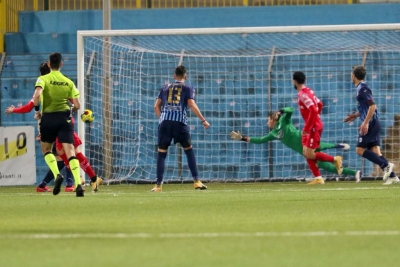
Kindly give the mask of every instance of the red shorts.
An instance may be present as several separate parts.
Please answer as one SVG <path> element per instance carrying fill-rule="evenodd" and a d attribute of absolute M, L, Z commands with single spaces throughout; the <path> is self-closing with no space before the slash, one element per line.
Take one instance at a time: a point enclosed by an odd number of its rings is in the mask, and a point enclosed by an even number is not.
<path fill-rule="evenodd" d="M 74 133 L 74 142 L 73 144 L 75 148 L 82 144 L 82 142 L 77 133 L 75 131 Z M 56 146 L 57 150 L 61 150 L 63 149 L 62 145 L 63 144 L 58 142 L 58 137 L 56 140 Z"/>
<path fill-rule="evenodd" d="M 317 130 L 312 129 L 310 133 L 306 135 L 302 135 L 302 145 L 309 148 L 315 149 L 319 147 L 320 145 L 320 141 L 323 129 Z"/>

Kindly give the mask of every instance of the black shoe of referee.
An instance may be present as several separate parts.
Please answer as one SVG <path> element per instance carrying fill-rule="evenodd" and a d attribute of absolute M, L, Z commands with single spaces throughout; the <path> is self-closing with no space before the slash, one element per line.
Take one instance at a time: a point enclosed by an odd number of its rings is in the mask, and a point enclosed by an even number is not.
<path fill-rule="evenodd" d="M 62 182 L 63 182 L 64 178 L 61 174 L 58 174 L 55 180 L 54 188 L 53 191 L 53 195 L 55 195 L 59 194 Z"/>
<path fill-rule="evenodd" d="M 81 185 L 79 184 L 76 189 L 76 197 L 84 197 L 84 191 Z"/>

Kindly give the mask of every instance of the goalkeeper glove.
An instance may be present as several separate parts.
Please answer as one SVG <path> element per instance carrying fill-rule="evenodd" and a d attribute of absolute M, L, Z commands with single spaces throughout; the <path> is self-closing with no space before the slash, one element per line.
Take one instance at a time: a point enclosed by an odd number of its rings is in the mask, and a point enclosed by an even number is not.
<path fill-rule="evenodd" d="M 247 137 L 246 136 L 242 136 L 240 132 L 241 131 L 234 132 L 236 131 L 231 131 L 230 136 L 233 139 L 239 141 L 247 141 Z"/>

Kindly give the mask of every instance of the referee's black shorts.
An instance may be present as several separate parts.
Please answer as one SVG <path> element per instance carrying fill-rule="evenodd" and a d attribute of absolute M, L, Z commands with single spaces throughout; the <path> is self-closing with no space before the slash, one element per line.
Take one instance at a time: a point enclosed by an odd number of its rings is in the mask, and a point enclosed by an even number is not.
<path fill-rule="evenodd" d="M 41 142 L 51 143 L 55 142 L 57 136 L 60 143 L 68 143 L 73 144 L 74 138 L 73 140 L 74 127 L 73 123 L 70 117 L 70 111 L 65 111 L 61 112 L 43 113 L 40 124 Z"/>

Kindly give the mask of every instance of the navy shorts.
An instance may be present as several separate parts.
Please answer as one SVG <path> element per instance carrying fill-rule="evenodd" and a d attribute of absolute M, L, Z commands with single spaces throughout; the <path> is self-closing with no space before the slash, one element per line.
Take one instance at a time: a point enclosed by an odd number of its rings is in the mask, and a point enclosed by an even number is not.
<path fill-rule="evenodd" d="M 359 135 L 358 138 L 357 147 L 359 147 L 367 149 L 371 149 L 371 148 L 376 146 L 380 146 L 380 129 L 381 129 L 379 120 L 374 119 L 374 121 L 370 123 L 367 134 L 365 135 Z"/>
<path fill-rule="evenodd" d="M 188 126 L 180 122 L 176 121 L 171 121 L 165 120 L 160 123 L 158 129 L 158 144 L 159 148 L 167 148 L 171 143 L 172 139 L 174 139 L 174 143 L 180 143 L 184 149 L 191 146 L 191 142 L 189 130 Z"/>
<path fill-rule="evenodd" d="M 65 112 L 43 113 L 40 124 L 41 142 L 51 143 L 55 142 L 57 137 L 60 143 L 68 143 L 73 144 L 74 140 L 74 125 L 70 117 L 70 110 Z"/>

